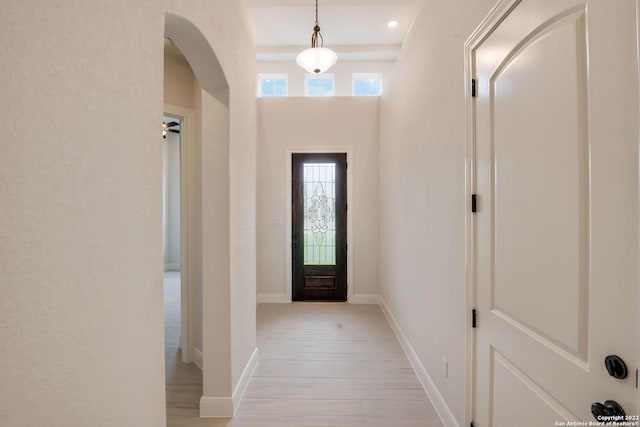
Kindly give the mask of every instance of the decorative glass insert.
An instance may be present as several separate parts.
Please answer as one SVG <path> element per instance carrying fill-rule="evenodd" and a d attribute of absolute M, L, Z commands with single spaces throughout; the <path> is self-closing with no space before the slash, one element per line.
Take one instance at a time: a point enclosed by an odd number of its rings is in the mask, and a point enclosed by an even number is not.
<path fill-rule="evenodd" d="M 307 74 L 305 77 L 305 95 L 308 96 L 320 97 L 325 96 L 334 96 L 334 74 L 321 74 L 317 75 Z"/>
<path fill-rule="evenodd" d="M 257 88 L 259 97 L 286 97 L 288 92 L 287 83 L 287 74 L 258 74 L 258 83 Z"/>
<path fill-rule="evenodd" d="M 336 265 L 336 247 L 335 243 L 336 237 L 335 208 L 335 183 L 336 167 L 335 163 L 304 163 L 304 169 L 303 191 L 304 203 L 304 265 Z"/>
<path fill-rule="evenodd" d="M 354 74 L 352 79 L 353 87 L 352 94 L 355 96 L 379 96 L 382 92 L 382 74 L 358 73 L 359 74 Z"/>

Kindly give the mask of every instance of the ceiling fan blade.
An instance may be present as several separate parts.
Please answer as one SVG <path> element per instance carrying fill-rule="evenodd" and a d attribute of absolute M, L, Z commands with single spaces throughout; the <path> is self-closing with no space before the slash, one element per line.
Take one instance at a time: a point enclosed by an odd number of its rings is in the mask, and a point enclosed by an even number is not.
<path fill-rule="evenodd" d="M 167 131 L 173 133 L 178 133 L 179 135 L 180 131 L 179 130 L 169 129 L 167 129 Z"/>
<path fill-rule="evenodd" d="M 177 126 L 181 124 L 180 123 L 173 121 L 166 124 L 166 126 L 170 128 L 171 127 Z"/>

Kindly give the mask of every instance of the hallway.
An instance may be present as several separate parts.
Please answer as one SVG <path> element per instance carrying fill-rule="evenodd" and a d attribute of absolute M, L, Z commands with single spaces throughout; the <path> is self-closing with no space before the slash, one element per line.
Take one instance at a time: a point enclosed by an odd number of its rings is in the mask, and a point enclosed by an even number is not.
<path fill-rule="evenodd" d="M 178 363 L 167 367 L 167 379 L 173 378 L 174 384 L 168 385 L 167 406 L 167 427 L 174 427 L 258 427 L 334 426 L 353 427 L 442 427 L 441 423 L 379 307 L 374 305 L 356 305 L 340 303 L 293 303 L 289 304 L 260 304 L 257 313 L 257 331 L 260 362 L 251 380 L 236 416 L 232 419 L 198 419 L 197 414 L 198 398 L 202 385 L 198 369 Z"/>

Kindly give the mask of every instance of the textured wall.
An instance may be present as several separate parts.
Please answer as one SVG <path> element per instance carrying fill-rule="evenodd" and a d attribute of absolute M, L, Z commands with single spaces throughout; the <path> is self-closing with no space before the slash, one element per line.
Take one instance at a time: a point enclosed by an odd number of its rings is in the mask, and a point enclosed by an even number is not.
<path fill-rule="evenodd" d="M 96 426 L 164 426 L 165 420 L 164 400 L 162 278 L 162 147 L 158 129 L 162 114 L 164 21 L 166 4 L 197 24 L 209 41 L 227 75 L 231 92 L 230 205 L 232 273 L 231 327 L 234 333 L 232 378 L 236 380 L 255 347 L 255 84 L 253 35 L 243 3 L 233 1 L 137 0 L 45 2 L 29 0 L 4 4 L 0 16 L 2 51 L 0 58 L 0 113 L 6 123 L 0 148 L 0 392 L 0 424 L 8 427 L 89 425 Z"/>
<path fill-rule="evenodd" d="M 380 267 L 381 293 L 460 425 L 464 422 L 466 318 L 465 225 L 465 165 L 466 143 L 464 81 L 464 43 L 497 0 L 453 0 L 449 1 L 425 1 L 404 43 L 402 52 L 381 103 L 380 178 L 380 210 L 381 220 Z M 449 377 L 445 378 L 441 371 L 442 356 L 449 360 Z"/>
<path fill-rule="evenodd" d="M 127 425 L 159 426 L 164 424 L 164 388 L 162 312 L 162 143 L 157 130 L 162 116 L 162 67 L 163 1 L 149 0 L 132 3 L 127 1 L 48 2 L 28 1 L 4 3 L 0 16 L 3 50 L 0 60 L 1 115 L 9 124 L 4 128 L 0 159 L 0 334 L 0 425 L 13 427 L 87 425 L 102 426 Z"/>
<path fill-rule="evenodd" d="M 371 268 L 378 264 L 378 129 L 379 97 L 337 97 L 324 99 L 310 98 L 259 98 L 258 231 L 258 293 L 285 294 L 286 275 L 291 273 L 285 271 L 286 202 L 291 186 L 286 180 L 286 149 L 319 149 L 327 147 L 352 147 L 354 157 L 349 165 L 353 175 L 353 206 L 348 206 L 353 213 L 354 241 L 349 243 L 349 250 L 353 252 L 354 283 L 349 284 L 356 294 L 378 294 L 377 268 Z"/>

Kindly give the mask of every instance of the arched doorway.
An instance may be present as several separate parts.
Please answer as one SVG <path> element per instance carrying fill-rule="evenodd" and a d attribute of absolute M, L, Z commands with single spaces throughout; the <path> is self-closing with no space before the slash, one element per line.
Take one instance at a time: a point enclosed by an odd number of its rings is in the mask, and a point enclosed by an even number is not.
<path fill-rule="evenodd" d="M 183 268 L 188 297 L 187 310 L 192 321 L 188 336 L 192 338 L 188 352 L 202 368 L 202 396 L 200 400 L 200 416 L 231 416 L 233 412 L 231 377 L 231 345 L 229 297 L 230 270 L 229 215 L 229 87 L 220 63 L 204 35 L 190 20 L 176 14 L 168 13 L 165 18 L 165 34 L 183 54 L 192 70 L 196 81 L 193 93 L 193 111 L 190 119 L 188 146 L 185 159 L 187 183 L 185 202 L 187 216 L 185 229 L 188 257 Z"/>

